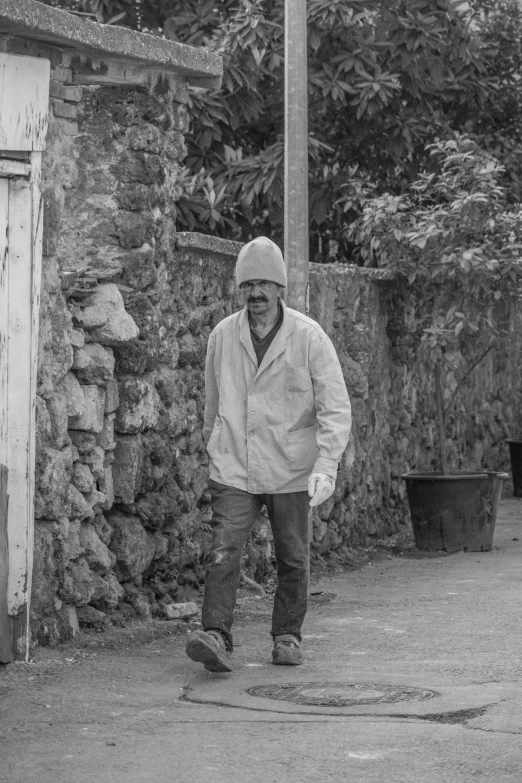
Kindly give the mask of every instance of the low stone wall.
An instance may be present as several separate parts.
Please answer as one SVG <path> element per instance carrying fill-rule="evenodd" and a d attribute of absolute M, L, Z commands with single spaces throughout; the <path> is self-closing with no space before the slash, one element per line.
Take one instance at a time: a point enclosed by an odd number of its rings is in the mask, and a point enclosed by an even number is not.
<path fill-rule="evenodd" d="M 401 474 L 411 471 L 440 470 L 437 460 L 434 377 L 420 375 L 414 368 L 407 338 L 401 332 L 400 295 L 385 272 L 338 265 L 312 265 L 310 281 L 310 315 L 318 320 L 334 342 L 342 365 L 353 408 L 353 431 L 340 468 L 335 495 L 314 512 L 314 553 L 331 559 L 349 560 L 353 549 L 366 546 L 409 526 L 409 513 Z M 511 338 L 489 354 L 474 370 L 457 396 L 449 416 L 447 439 L 451 467 L 455 470 L 491 469 L 509 471 L 509 456 L 505 438 L 522 436 L 520 393 L 522 386 L 522 367 L 520 362 L 522 307 L 509 314 Z"/>

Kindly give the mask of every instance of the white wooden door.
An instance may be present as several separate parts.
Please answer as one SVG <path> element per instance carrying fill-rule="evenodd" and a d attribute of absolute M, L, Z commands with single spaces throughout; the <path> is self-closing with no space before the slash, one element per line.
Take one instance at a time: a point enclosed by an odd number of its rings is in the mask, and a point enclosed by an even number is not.
<path fill-rule="evenodd" d="M 8 469 L 7 490 L 9 501 L 7 512 L 7 541 L 0 542 L 0 553 L 7 551 L 8 574 L 0 578 L 0 613 L 7 608 L 11 650 L 14 658 L 27 659 L 29 652 L 29 611 L 32 571 L 34 527 L 35 421 L 38 332 L 40 297 L 42 221 L 41 177 L 41 156 L 47 129 L 50 63 L 46 59 L 0 53 L 0 463 Z"/>
<path fill-rule="evenodd" d="M 8 467 L 7 489 L 9 498 L 7 530 L 8 569 L 7 592 L 7 609 L 9 617 L 14 657 L 25 658 L 28 650 L 29 636 L 29 600 L 32 570 L 34 501 L 34 442 L 36 390 L 37 326 L 41 270 L 38 249 L 41 233 L 40 205 L 34 212 L 34 177 L 39 175 L 39 161 L 32 161 L 35 165 L 0 160 L 0 255 L 2 262 L 0 285 L 0 462 Z"/>

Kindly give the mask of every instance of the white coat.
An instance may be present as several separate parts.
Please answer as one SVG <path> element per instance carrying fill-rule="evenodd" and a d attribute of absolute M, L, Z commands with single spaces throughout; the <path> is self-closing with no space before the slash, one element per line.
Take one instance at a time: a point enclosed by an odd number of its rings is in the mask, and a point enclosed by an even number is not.
<path fill-rule="evenodd" d="M 210 478 L 217 482 L 255 494 L 271 494 L 306 491 L 308 476 L 313 472 L 323 472 L 335 478 L 339 461 L 347 445 L 351 426 L 351 407 L 340 364 L 331 340 L 315 321 L 288 307 L 282 301 L 283 321 L 259 368 L 252 342 L 247 308 L 226 318 L 215 327 L 209 338 L 206 363 L 206 400 L 203 432 L 210 460 Z"/>

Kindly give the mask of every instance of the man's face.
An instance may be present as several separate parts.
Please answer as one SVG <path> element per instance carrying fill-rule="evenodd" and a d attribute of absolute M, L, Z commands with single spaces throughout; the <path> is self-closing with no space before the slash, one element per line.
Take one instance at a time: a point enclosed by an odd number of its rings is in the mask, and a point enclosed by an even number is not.
<path fill-rule="evenodd" d="M 277 299 L 282 287 L 273 282 L 264 280 L 250 280 L 241 284 L 240 289 L 243 301 L 247 306 L 248 310 L 255 315 L 261 315 L 272 309 L 276 303 Z"/>

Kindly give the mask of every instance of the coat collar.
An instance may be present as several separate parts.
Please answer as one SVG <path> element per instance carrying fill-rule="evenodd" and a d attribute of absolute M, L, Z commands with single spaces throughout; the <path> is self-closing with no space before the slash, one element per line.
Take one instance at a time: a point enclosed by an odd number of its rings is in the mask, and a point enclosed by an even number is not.
<path fill-rule="evenodd" d="M 280 299 L 283 310 L 283 321 L 281 326 L 263 358 L 261 365 L 257 371 L 256 378 L 285 350 L 287 339 L 294 329 L 293 319 L 289 315 L 288 309 L 284 301 Z M 257 367 L 257 360 L 251 337 L 247 306 L 245 305 L 239 316 L 240 340 L 253 362 Z"/>

